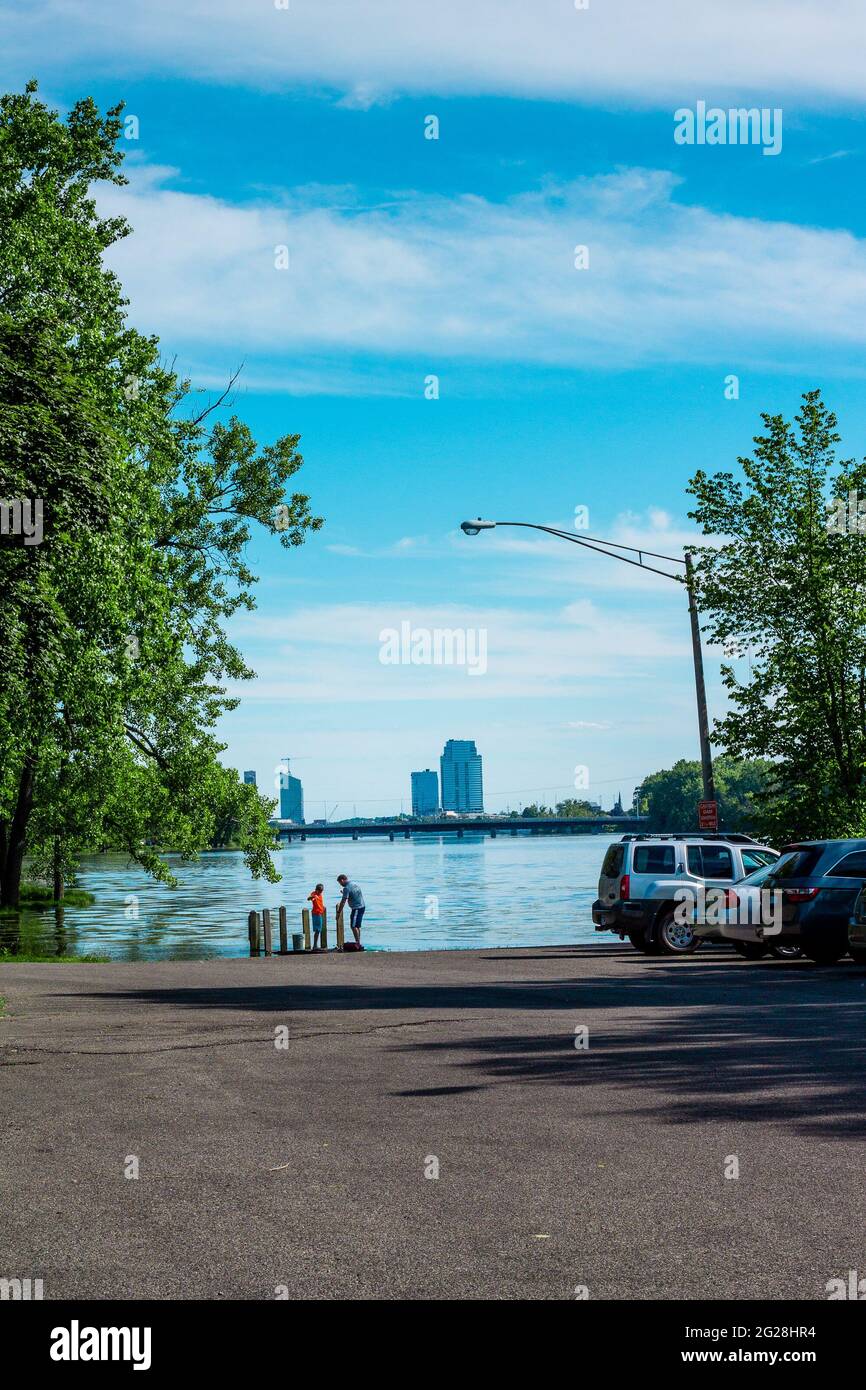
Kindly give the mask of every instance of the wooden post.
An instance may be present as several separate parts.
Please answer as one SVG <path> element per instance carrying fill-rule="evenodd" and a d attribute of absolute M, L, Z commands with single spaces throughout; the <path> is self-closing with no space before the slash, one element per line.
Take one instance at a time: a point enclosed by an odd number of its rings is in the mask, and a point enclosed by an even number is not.
<path fill-rule="evenodd" d="M 264 909 L 262 913 L 263 925 L 264 947 L 264 953 L 266 957 L 272 956 L 272 939 L 271 916 L 269 909 Z"/>
<path fill-rule="evenodd" d="M 341 952 L 344 948 L 344 930 L 343 911 L 341 905 L 337 905 L 336 910 L 336 949 Z"/>
<path fill-rule="evenodd" d="M 258 915 L 255 911 L 251 911 L 248 915 L 248 926 L 250 949 L 250 956 L 254 957 L 259 955 L 258 931 Z"/>
<path fill-rule="evenodd" d="M 279 927 L 280 949 L 280 954 L 288 954 L 288 948 L 287 919 L 286 907 L 282 905 L 279 908 Z"/>
<path fill-rule="evenodd" d="M 322 922 L 322 926 L 320 942 L 322 950 L 328 950 L 327 931 L 327 908 L 325 904 Z"/>
<path fill-rule="evenodd" d="M 302 911 L 302 918 L 304 941 L 304 947 L 305 951 L 311 951 L 310 909 L 304 908 Z"/>

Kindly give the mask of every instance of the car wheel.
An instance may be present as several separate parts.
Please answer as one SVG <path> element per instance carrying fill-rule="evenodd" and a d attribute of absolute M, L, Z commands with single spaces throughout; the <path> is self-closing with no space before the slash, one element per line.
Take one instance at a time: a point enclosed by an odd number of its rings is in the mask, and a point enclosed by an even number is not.
<path fill-rule="evenodd" d="M 734 941 L 734 950 L 742 957 L 747 960 L 753 961 L 763 958 L 766 954 L 768 948 L 762 944 L 743 941 Z"/>
<path fill-rule="evenodd" d="M 633 947 L 643 954 L 647 949 L 645 929 L 643 927 L 627 931 L 627 935 Z"/>
<path fill-rule="evenodd" d="M 663 955 L 683 955 L 690 954 L 696 950 L 699 944 L 691 925 L 676 922 L 675 912 L 668 912 L 657 922 L 654 935 L 657 947 Z"/>
<path fill-rule="evenodd" d="M 815 963 L 821 965 L 831 965 L 836 963 L 845 955 L 848 948 L 846 939 L 831 933 L 821 933 L 820 936 L 805 939 L 802 947 L 804 955 Z"/>
<path fill-rule="evenodd" d="M 862 946 L 849 944 L 848 950 L 851 957 L 857 963 L 866 964 L 866 947 Z"/>
<path fill-rule="evenodd" d="M 769 954 L 778 959 L 799 959 L 803 957 L 803 952 L 801 947 L 795 944 L 785 945 L 780 945 L 782 944 L 769 947 Z"/>

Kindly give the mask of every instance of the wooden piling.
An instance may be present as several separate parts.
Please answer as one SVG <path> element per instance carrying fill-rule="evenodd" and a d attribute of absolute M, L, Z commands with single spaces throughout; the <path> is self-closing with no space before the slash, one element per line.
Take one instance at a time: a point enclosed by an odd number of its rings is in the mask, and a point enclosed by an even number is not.
<path fill-rule="evenodd" d="M 286 906 L 281 905 L 279 908 L 279 928 L 280 950 L 280 954 L 288 954 L 287 914 Z"/>
<path fill-rule="evenodd" d="M 272 938 L 271 915 L 269 909 L 264 909 L 262 913 L 263 925 L 264 949 L 264 955 L 269 958 L 272 954 Z"/>
<path fill-rule="evenodd" d="M 336 910 L 336 949 L 341 952 L 344 948 L 344 930 L 343 911 L 341 905 L 337 905 Z"/>
<path fill-rule="evenodd" d="M 322 922 L 322 927 L 320 941 L 322 950 L 328 950 L 327 927 L 327 907 L 325 904 Z"/>
<path fill-rule="evenodd" d="M 310 909 L 302 909 L 302 918 L 304 942 L 304 951 L 311 951 Z"/>
<path fill-rule="evenodd" d="M 250 956 L 254 957 L 259 955 L 258 925 L 258 914 L 254 911 L 250 911 L 248 915 L 248 926 L 250 949 Z"/>

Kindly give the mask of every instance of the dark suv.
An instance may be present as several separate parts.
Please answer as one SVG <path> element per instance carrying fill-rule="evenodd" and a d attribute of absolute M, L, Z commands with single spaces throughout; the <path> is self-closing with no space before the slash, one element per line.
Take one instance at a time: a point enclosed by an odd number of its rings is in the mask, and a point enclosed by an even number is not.
<path fill-rule="evenodd" d="M 807 957 L 820 964 L 833 964 L 849 951 L 848 927 L 860 894 L 866 884 L 866 838 L 801 842 L 785 846 L 764 885 L 774 895 L 781 894 L 781 931 L 772 935 L 779 944 L 798 944 Z M 850 951 L 856 960 L 866 959 L 866 952 L 862 957 L 856 943 Z"/>

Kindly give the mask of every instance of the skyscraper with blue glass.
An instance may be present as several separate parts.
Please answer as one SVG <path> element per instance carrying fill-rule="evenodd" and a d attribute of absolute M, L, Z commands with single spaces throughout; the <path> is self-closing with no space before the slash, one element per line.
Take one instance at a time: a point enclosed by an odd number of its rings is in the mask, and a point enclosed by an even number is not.
<path fill-rule="evenodd" d="M 452 811 L 460 813 L 483 813 L 483 792 L 482 759 L 477 751 L 475 742 L 471 740 L 450 740 L 446 743 L 440 762 L 441 786 L 441 803 L 443 811 Z"/>

